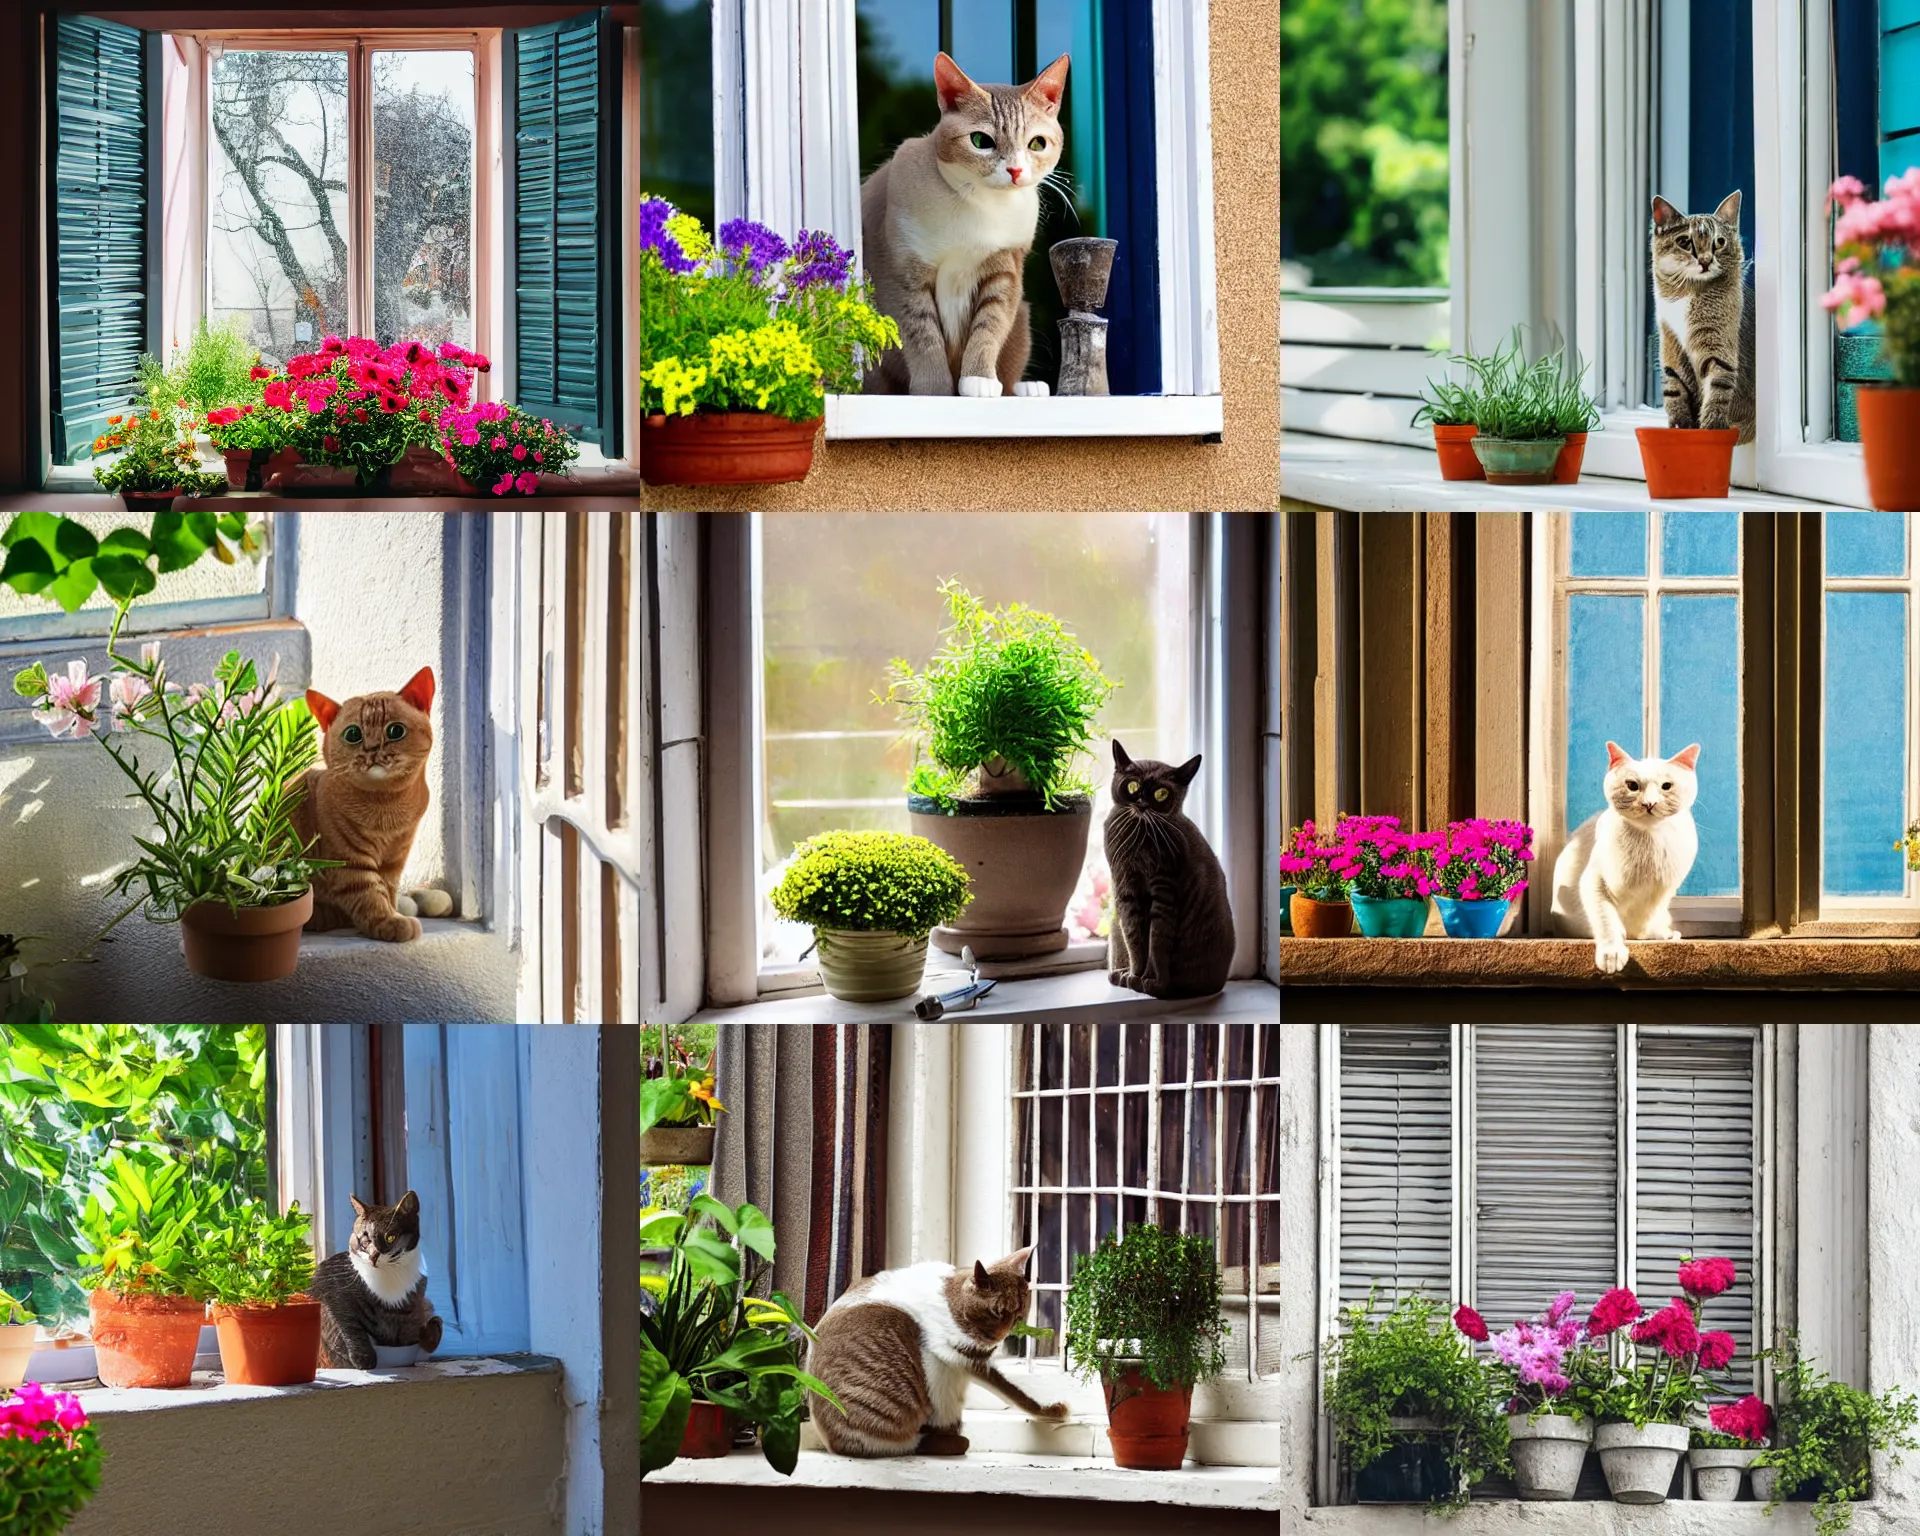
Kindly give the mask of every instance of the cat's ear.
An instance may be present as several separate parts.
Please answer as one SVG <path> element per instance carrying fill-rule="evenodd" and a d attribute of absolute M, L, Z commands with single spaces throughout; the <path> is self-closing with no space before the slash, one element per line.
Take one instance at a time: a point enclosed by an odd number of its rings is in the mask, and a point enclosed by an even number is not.
<path fill-rule="evenodd" d="M 305 700 L 311 713 L 320 725 L 323 732 L 329 730 L 340 709 L 340 704 L 315 689 L 308 689 L 305 694 Z"/>
<path fill-rule="evenodd" d="M 1049 111 L 1057 112 L 1063 98 L 1070 56 L 1063 54 L 1050 65 L 1026 87 L 1024 94 L 1030 99 L 1044 105 Z"/>
<path fill-rule="evenodd" d="M 1663 197 L 1657 195 L 1652 198 L 1652 216 L 1655 227 L 1659 228 L 1682 218 L 1682 213 Z"/>
<path fill-rule="evenodd" d="M 355 1194 L 350 1194 L 349 1198 L 357 1218 L 364 1217 L 370 1207 Z"/>
<path fill-rule="evenodd" d="M 1631 761 L 1630 756 L 1614 742 L 1610 740 L 1606 743 L 1609 759 L 1609 770 L 1619 767 L 1623 763 Z"/>
<path fill-rule="evenodd" d="M 973 1282 L 976 1287 L 984 1289 L 989 1287 L 991 1283 L 991 1278 L 988 1271 L 982 1262 L 976 1258 L 973 1268 Z"/>
<path fill-rule="evenodd" d="M 1669 761 L 1684 767 L 1690 771 L 1694 769 L 1701 749 L 1700 744 L 1695 743 L 1689 745 L 1680 752 L 1672 756 Z"/>
<path fill-rule="evenodd" d="M 1196 774 L 1202 762 L 1202 755 L 1197 755 L 1170 771 L 1169 777 L 1183 786 L 1189 784 Z"/>
<path fill-rule="evenodd" d="M 397 1204 L 395 1208 L 399 1214 L 407 1216 L 414 1216 L 418 1214 L 419 1208 L 419 1199 L 414 1191 L 408 1189 Z"/>
<path fill-rule="evenodd" d="M 1014 1253 L 1004 1262 L 1006 1267 L 1017 1267 L 1023 1279 L 1030 1276 L 1034 1249 L 1031 1245 Z"/>
<path fill-rule="evenodd" d="M 1741 190 L 1736 190 L 1725 198 L 1717 208 L 1714 216 L 1717 221 L 1730 227 L 1738 226 L 1743 195 Z"/>
<path fill-rule="evenodd" d="M 1132 760 L 1119 740 L 1115 738 L 1112 743 L 1114 759 L 1117 767 L 1126 767 L 1131 765 Z"/>
<path fill-rule="evenodd" d="M 939 104 L 943 112 L 954 110 L 961 102 L 981 90 L 948 54 L 939 51 L 934 62 L 934 76 Z"/>
<path fill-rule="evenodd" d="M 400 691 L 400 697 L 422 713 L 429 713 L 435 691 L 435 679 L 431 667 L 422 667 Z"/>

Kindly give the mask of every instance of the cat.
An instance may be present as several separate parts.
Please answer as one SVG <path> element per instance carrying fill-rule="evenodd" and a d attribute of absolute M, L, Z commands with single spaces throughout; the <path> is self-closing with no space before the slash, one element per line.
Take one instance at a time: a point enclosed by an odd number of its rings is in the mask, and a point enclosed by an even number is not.
<path fill-rule="evenodd" d="M 991 1356 L 1015 1324 L 1025 1317 L 1029 1302 L 1028 1268 L 1033 1250 L 1029 1246 L 989 1266 L 976 1260 L 970 1274 L 938 1261 L 885 1271 L 859 1281 L 833 1303 L 819 1321 L 807 1369 L 832 1389 L 845 1412 L 809 1391 L 811 1420 L 831 1451 L 850 1457 L 965 1454 L 970 1442 L 959 1432 L 967 1387 L 978 1382 L 1023 1412 L 1058 1424 L 1070 1416 L 1068 1404 L 1040 1405 L 993 1367 Z"/>
<path fill-rule="evenodd" d="M 419 1200 L 411 1189 L 392 1207 L 371 1206 L 351 1194 L 355 1220 L 347 1248 L 317 1265 L 309 1293 L 322 1304 L 321 1364 L 332 1368 L 373 1369 L 376 1363 L 375 1346 L 397 1347 L 417 1344 L 425 1354 L 434 1353 L 442 1341 L 442 1323 L 428 1300 L 419 1243 Z"/>
<path fill-rule="evenodd" d="M 873 281 L 876 307 L 899 323 L 902 346 L 885 352 L 862 386 L 869 393 L 986 397 L 1047 395 L 1046 383 L 1023 380 L 1031 345 L 1029 309 L 1022 296 L 1024 262 L 1036 238 L 1041 183 L 1059 162 L 1064 142 L 1059 114 L 1069 66 L 1065 54 L 1025 86 L 978 86 L 942 51 L 933 67 L 941 117 L 931 133 L 904 141 L 862 184 L 862 230 L 865 266 Z"/>
<path fill-rule="evenodd" d="M 1695 770 L 1701 747 L 1693 743 L 1670 759 L 1629 757 L 1614 741 L 1606 742 L 1609 764 L 1603 785 L 1608 807 L 1582 823 L 1563 847 L 1555 863 L 1551 912 L 1556 932 L 1564 936 L 1594 938 L 1596 967 L 1605 974 L 1617 974 L 1628 962 L 1627 939 L 1679 940 L 1668 906 L 1694 863 L 1699 838 L 1690 812 L 1698 791 Z"/>
<path fill-rule="evenodd" d="M 1112 807 L 1105 824 L 1104 845 L 1112 879 L 1113 911 L 1109 941 L 1109 978 L 1112 984 L 1163 999 L 1203 997 L 1223 990 L 1235 949 L 1234 926 L 1223 869 L 1199 828 L 1181 812 L 1187 789 L 1203 760 L 1199 754 L 1177 767 L 1154 761 L 1131 759 L 1117 738 L 1112 744 L 1116 768 L 1110 787 Z"/>
<path fill-rule="evenodd" d="M 1652 200 L 1651 266 L 1661 348 L 1664 405 L 1671 428 L 1738 429 L 1740 444 L 1753 441 L 1755 433 L 1756 362 L 1753 306 L 1747 301 L 1744 251 L 1738 222 L 1743 193 L 1735 190 L 1710 215 L 1686 216 L 1661 196 Z"/>
<path fill-rule="evenodd" d="M 338 703 L 315 690 L 306 691 L 307 705 L 322 729 L 324 766 L 307 770 L 303 795 L 293 813 L 294 827 L 315 858 L 339 861 L 339 866 L 318 870 L 314 877 L 314 912 L 304 927 L 316 932 L 350 926 L 372 939 L 405 943 L 421 933 L 418 917 L 399 909 L 398 883 L 429 798 L 424 772 L 433 742 L 430 713 L 436 683 L 431 668 L 421 668 L 398 693 L 370 693 Z"/>

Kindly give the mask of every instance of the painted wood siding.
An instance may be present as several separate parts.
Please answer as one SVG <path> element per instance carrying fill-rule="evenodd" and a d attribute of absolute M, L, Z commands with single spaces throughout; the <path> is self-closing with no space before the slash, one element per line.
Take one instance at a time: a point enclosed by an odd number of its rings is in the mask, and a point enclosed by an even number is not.
<path fill-rule="evenodd" d="M 1410 425 L 1427 378 L 1441 376 L 1444 367 L 1432 348 L 1446 348 L 1450 333 L 1449 302 L 1443 290 L 1324 289 L 1282 296 L 1281 337 L 1282 422 L 1286 430 L 1432 446 L 1430 430 Z"/>
<path fill-rule="evenodd" d="M 1377 1286 L 1381 1307 L 1415 1291 L 1440 1300 L 1453 1294 L 1452 1263 L 1454 1130 L 1452 1051 L 1448 1026 L 1347 1026 L 1339 1032 L 1338 1123 L 1338 1298 L 1341 1308 L 1364 1304 Z"/>

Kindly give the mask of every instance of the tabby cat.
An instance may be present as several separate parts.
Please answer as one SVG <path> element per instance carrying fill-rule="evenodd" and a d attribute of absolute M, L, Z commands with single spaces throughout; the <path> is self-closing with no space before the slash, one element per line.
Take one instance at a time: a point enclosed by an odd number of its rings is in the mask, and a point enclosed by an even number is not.
<path fill-rule="evenodd" d="M 1025 1413 L 1058 1423 L 1069 1417 L 1068 1404 L 1039 1405 L 992 1365 L 993 1353 L 1028 1310 L 1031 1246 L 989 1265 L 975 1261 L 970 1274 L 940 1262 L 927 1262 L 866 1277 L 838 1298 L 821 1318 L 807 1369 L 833 1390 L 845 1413 L 809 1391 L 810 1418 L 831 1451 L 851 1457 L 965 1454 L 970 1441 L 959 1433 L 967 1387 L 977 1382 Z"/>
<path fill-rule="evenodd" d="M 334 1368 L 371 1369 L 376 1365 L 375 1346 L 394 1347 L 418 1345 L 424 1353 L 433 1354 L 442 1340 L 442 1324 L 428 1299 L 420 1249 L 419 1200 L 411 1189 L 393 1207 L 372 1206 L 350 1195 L 356 1217 L 347 1249 L 329 1256 L 316 1267 L 310 1293 L 322 1305 L 321 1364 Z"/>
<path fill-rule="evenodd" d="M 1197 825 L 1182 813 L 1186 792 L 1203 759 L 1198 754 L 1178 767 L 1150 760 L 1133 760 L 1117 739 L 1112 743 L 1116 768 L 1110 787 L 1112 806 L 1104 826 L 1104 846 L 1111 874 L 1114 904 L 1109 943 L 1109 978 L 1112 984 L 1164 999 L 1208 996 L 1224 988 L 1235 947 L 1234 927 L 1223 868 Z"/>
<path fill-rule="evenodd" d="M 1655 305 L 1660 329 L 1664 405 L 1669 425 L 1678 428 L 1738 429 L 1741 444 L 1754 440 L 1756 368 L 1753 305 L 1747 301 L 1744 250 L 1739 227 L 1742 192 L 1734 191 L 1710 215 L 1686 216 L 1661 196 L 1653 198 L 1651 253 Z"/>
<path fill-rule="evenodd" d="M 1028 306 L 1022 296 L 1024 262 L 1036 238 L 1041 183 L 1059 162 L 1064 142 L 1059 114 L 1069 66 L 1064 54 L 1026 86 L 976 85 L 945 52 L 937 54 L 933 73 L 942 116 L 931 133 L 904 141 L 862 186 L 862 228 L 865 264 L 874 284 L 876 306 L 899 323 L 902 347 L 887 351 L 863 384 L 869 393 L 990 397 L 1047 395 L 1044 382 L 1023 381 L 1031 344 Z"/>

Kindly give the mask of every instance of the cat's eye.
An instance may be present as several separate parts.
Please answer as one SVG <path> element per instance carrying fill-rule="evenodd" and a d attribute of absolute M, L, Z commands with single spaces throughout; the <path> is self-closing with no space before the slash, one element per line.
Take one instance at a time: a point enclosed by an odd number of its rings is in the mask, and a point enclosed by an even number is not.
<path fill-rule="evenodd" d="M 1127 793 L 1137 795 L 1141 787 L 1139 781 L 1128 781 L 1127 786 Z"/>
<path fill-rule="evenodd" d="M 1682 249 L 1692 252 L 1693 246 L 1691 239 L 1683 236 L 1679 238 L 1678 242 Z"/>
<path fill-rule="evenodd" d="M 403 739 L 408 733 L 403 723 L 393 722 L 386 727 L 386 738 L 391 741 L 397 741 Z"/>
<path fill-rule="evenodd" d="M 350 724 L 343 729 L 343 739 L 350 744 L 360 744 L 363 739 L 363 730 L 358 724 Z"/>
<path fill-rule="evenodd" d="M 1155 789 L 1153 798 L 1158 802 L 1167 800 L 1169 791 L 1164 787 Z"/>
<path fill-rule="evenodd" d="M 970 142 L 976 149 L 985 150 L 990 150 L 994 148 L 994 141 L 990 135 L 981 131 L 974 131 L 969 136 Z"/>
<path fill-rule="evenodd" d="M 1662 790 L 1670 790 L 1672 787 L 1670 780 L 1669 782 L 1663 782 L 1661 785 Z"/>
<path fill-rule="evenodd" d="M 1714 248 L 1717 250 L 1724 248 L 1726 242 L 1724 237 L 1717 237 L 1714 242 Z"/>
<path fill-rule="evenodd" d="M 1640 786 L 1638 781 L 1629 779 L 1626 783 L 1626 787 L 1631 791 L 1637 792 Z"/>
<path fill-rule="evenodd" d="M 1037 136 L 1029 141 L 1028 148 L 1033 151 L 1038 152 L 1043 151 L 1047 145 L 1047 140 L 1042 136 Z"/>

